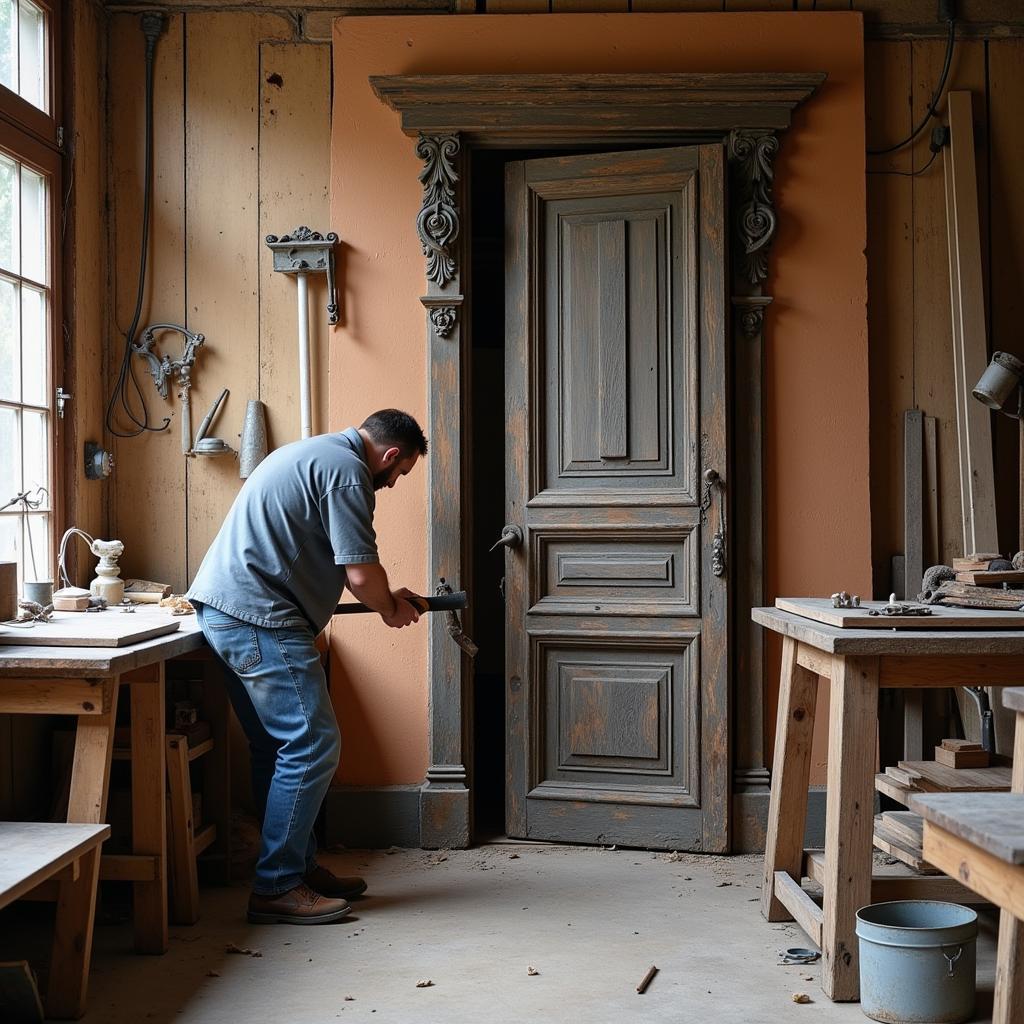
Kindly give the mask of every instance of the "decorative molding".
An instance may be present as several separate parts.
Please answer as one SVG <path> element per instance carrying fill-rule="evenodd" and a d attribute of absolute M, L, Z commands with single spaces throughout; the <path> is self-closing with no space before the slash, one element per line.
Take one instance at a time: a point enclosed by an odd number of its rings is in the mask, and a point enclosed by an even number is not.
<path fill-rule="evenodd" d="M 771 191 L 773 182 L 773 162 L 779 148 L 779 141 L 774 131 L 735 129 L 729 133 L 727 141 L 727 154 L 734 172 L 734 180 L 739 192 L 739 201 L 736 205 L 735 224 L 742 249 L 737 254 L 741 272 L 750 284 L 758 285 L 767 277 L 768 251 L 777 227 L 777 220 Z"/>
<path fill-rule="evenodd" d="M 460 149 L 460 140 L 458 134 L 440 135 L 420 134 L 415 153 L 425 162 L 419 178 L 423 186 L 423 200 L 416 224 L 427 266 L 426 273 L 427 279 L 443 289 L 458 274 L 458 265 L 452 247 L 459 235 L 460 225 L 456 188 L 459 177 L 454 165 Z"/>
<path fill-rule="evenodd" d="M 577 142 L 586 140 L 604 143 L 662 141 L 676 144 L 688 133 L 706 140 L 709 134 L 723 134 L 739 126 L 763 130 L 783 130 L 789 126 L 793 110 L 824 82 L 825 73 L 769 73 L 705 73 L 430 75 L 372 76 L 369 82 L 380 99 L 401 115 L 403 131 L 410 136 L 447 137 L 455 133 L 474 142 Z"/>
<path fill-rule="evenodd" d="M 772 296 L 756 295 L 733 297 L 731 301 L 736 313 L 739 330 L 746 337 L 750 339 L 756 338 L 762 334 L 765 310 L 773 302 Z"/>
<path fill-rule="evenodd" d="M 430 307 L 429 317 L 435 333 L 442 338 L 447 338 L 455 327 L 456 319 L 456 307 L 449 305 Z"/>

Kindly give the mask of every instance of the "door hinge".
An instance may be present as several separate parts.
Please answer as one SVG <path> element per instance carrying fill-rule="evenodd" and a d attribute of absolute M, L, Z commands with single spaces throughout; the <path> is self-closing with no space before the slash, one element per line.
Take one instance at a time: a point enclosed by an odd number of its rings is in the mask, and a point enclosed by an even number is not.
<path fill-rule="evenodd" d="M 65 138 L 65 130 L 63 126 L 58 126 L 57 131 L 57 148 L 63 151 Z"/>
<path fill-rule="evenodd" d="M 61 385 L 56 388 L 56 409 L 58 417 L 63 419 L 64 417 L 66 403 L 72 399 L 72 394 L 66 392 Z"/>

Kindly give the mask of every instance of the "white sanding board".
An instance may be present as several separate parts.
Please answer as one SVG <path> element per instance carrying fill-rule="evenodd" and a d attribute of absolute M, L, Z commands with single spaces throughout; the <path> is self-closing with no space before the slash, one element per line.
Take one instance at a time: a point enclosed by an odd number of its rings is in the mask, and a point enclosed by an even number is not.
<path fill-rule="evenodd" d="M 50 622 L 37 622 L 27 629 L 5 623 L 0 637 L 0 645 L 75 647 L 123 647 L 178 631 L 181 622 L 167 614 L 158 618 L 150 614 L 126 614 L 118 610 L 106 610 L 98 613 L 74 612 L 55 612 Z"/>
<path fill-rule="evenodd" d="M 932 614 L 927 616 L 871 616 L 868 611 L 885 607 L 886 602 L 878 601 L 863 602 L 859 608 L 834 608 L 828 598 L 776 598 L 776 608 L 831 626 L 853 629 L 879 629 L 908 628 L 928 630 L 955 629 L 1024 629 L 1024 613 L 1011 610 L 974 609 L 932 605 Z"/>

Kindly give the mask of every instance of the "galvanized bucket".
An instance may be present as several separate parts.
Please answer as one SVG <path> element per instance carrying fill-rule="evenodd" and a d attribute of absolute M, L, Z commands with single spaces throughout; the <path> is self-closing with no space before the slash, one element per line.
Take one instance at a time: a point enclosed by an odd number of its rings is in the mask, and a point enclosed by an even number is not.
<path fill-rule="evenodd" d="M 973 910 L 955 904 L 933 901 L 897 901 L 866 906 L 857 912 L 856 934 L 859 938 L 861 1007 L 867 1016 L 887 1024 L 963 1024 L 973 1018 L 975 1006 L 977 915 Z"/>

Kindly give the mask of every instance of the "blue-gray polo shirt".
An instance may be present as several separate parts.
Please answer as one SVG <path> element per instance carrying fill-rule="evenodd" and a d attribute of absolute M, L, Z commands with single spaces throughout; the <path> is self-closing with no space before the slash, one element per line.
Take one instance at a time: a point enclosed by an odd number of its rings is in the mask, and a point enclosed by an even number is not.
<path fill-rule="evenodd" d="M 342 432 L 320 435 L 292 443 L 270 453 L 246 480 L 202 562 L 187 597 L 264 628 L 311 625 L 316 633 L 326 626 L 347 582 L 346 565 L 379 561 L 373 524 L 375 493 L 362 438 L 355 427 Z"/>

